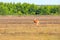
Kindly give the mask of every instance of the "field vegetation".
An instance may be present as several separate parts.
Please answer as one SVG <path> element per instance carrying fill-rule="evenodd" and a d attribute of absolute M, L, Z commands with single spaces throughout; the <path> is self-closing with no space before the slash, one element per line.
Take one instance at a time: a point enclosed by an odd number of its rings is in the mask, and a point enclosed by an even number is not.
<path fill-rule="evenodd" d="M 8 16 L 0 16 L 0 40 L 60 40 L 60 16 L 21 16 L 23 17 L 11 16 L 12 17 Z M 40 23 L 39 24 L 38 26 L 35 25 L 33 21 L 34 18 L 39 18 Z"/>
<path fill-rule="evenodd" d="M 22 15 L 60 15 L 60 5 L 38 5 L 26 3 L 6 3 L 0 2 L 0 15 L 17 15 L 21 16 Z"/>
<path fill-rule="evenodd" d="M 60 15 L 60 5 L 38 5 L 26 3 L 6 3 L 0 2 L 0 16 L 1 14 L 0 19 L 0 40 L 60 40 L 60 16 L 55 16 L 56 15 Z M 39 20 L 39 24 L 40 25 L 36 26 L 33 21 L 35 19 L 33 18 L 38 18 Z M 53 14 L 54 16 L 52 16 Z M 11 16 L 12 15 L 14 16 Z M 46 16 L 43 16 L 44 15 Z"/>

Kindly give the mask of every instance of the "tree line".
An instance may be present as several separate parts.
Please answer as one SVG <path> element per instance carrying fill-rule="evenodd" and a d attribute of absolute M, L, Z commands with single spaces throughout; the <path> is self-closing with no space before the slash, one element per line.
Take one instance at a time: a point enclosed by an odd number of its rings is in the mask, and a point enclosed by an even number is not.
<path fill-rule="evenodd" d="M 6 3 L 0 2 L 0 15 L 60 15 L 60 5 L 38 5 L 26 3 Z"/>

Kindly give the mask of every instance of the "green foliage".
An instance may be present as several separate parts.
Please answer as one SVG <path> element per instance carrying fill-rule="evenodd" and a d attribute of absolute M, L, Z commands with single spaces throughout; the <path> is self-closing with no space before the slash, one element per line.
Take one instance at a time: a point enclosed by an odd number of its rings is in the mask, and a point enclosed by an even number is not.
<path fill-rule="evenodd" d="M 0 2 L 0 15 L 60 15 L 60 5 L 38 5 L 25 3 L 21 4 L 22 3 L 6 3 Z"/>

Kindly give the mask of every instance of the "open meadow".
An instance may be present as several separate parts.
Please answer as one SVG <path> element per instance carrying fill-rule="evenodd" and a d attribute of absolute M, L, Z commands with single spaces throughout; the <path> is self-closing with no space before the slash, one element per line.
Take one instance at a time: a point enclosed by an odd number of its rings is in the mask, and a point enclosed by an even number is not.
<path fill-rule="evenodd" d="M 0 16 L 0 40 L 60 40 L 60 16 Z M 35 25 L 33 21 L 35 19 L 33 18 L 38 18 L 39 20 L 40 21 L 38 26 Z"/>

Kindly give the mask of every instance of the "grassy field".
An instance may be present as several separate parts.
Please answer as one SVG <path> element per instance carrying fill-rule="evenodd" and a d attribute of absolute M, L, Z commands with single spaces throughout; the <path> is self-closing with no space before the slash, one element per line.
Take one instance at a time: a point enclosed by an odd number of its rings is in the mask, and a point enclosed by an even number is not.
<path fill-rule="evenodd" d="M 10 16 L 0 16 L 0 40 L 60 40 L 60 16 L 26 16 L 20 17 L 12 16 L 14 17 Z M 40 21 L 39 25 L 37 27 L 33 22 L 34 17 L 35 18 L 38 18 Z"/>

